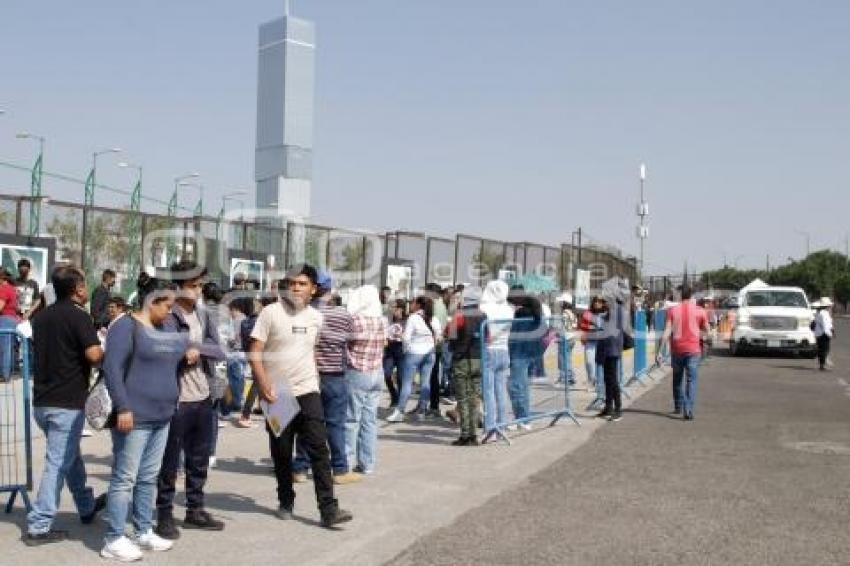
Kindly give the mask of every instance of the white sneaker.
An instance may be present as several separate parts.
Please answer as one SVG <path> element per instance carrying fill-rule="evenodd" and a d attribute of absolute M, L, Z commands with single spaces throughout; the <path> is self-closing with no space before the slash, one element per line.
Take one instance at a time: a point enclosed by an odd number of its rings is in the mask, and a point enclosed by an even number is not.
<path fill-rule="evenodd" d="M 209 463 L 208 466 L 209 468 L 213 468 L 215 467 L 217 462 L 217 458 L 215 456 L 211 456 L 209 459 Z"/>
<path fill-rule="evenodd" d="M 394 423 L 400 423 L 404 421 L 404 417 L 402 413 L 396 408 L 386 419 L 387 422 Z"/>
<path fill-rule="evenodd" d="M 84 427 L 81 433 L 81 436 L 85 438 L 91 437 L 95 436 L 94 435 L 93 431 L 89 429 Z"/>
<path fill-rule="evenodd" d="M 116 560 L 123 562 L 131 562 L 140 560 L 144 557 L 140 548 L 126 536 L 123 536 L 110 543 L 106 543 L 100 553 L 101 557 Z"/>
<path fill-rule="evenodd" d="M 512 424 L 511 425 L 507 425 L 505 428 L 506 431 L 510 432 L 514 432 L 518 430 L 518 425 Z"/>
<path fill-rule="evenodd" d="M 173 546 L 174 542 L 161 537 L 154 533 L 152 529 L 137 537 L 137 543 L 140 548 L 146 550 L 158 552 L 162 552 L 170 550 Z"/>
<path fill-rule="evenodd" d="M 531 424 L 529 423 L 520 423 L 516 426 L 518 426 L 518 430 L 522 432 L 527 432 L 532 430 L 533 428 Z"/>

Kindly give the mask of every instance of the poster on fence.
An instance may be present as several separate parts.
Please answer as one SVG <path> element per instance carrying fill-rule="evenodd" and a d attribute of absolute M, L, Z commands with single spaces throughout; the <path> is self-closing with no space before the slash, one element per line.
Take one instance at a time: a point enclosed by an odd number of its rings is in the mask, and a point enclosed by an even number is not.
<path fill-rule="evenodd" d="M 264 271 L 264 263 L 260 261 L 238 258 L 231 258 L 230 275 L 230 288 L 236 288 L 254 290 L 260 290 L 263 281 Z"/>
<path fill-rule="evenodd" d="M 574 296 L 576 309 L 584 310 L 589 309 L 591 296 L 591 274 L 590 270 L 576 269 Z"/>

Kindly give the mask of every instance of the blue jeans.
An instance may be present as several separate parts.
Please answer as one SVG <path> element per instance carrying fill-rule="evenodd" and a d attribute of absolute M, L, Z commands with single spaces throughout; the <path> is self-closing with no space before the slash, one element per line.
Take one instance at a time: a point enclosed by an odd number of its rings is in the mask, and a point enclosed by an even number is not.
<path fill-rule="evenodd" d="M 482 368 L 482 394 L 484 401 L 484 430 L 485 434 L 505 424 L 507 420 L 507 394 L 506 386 L 511 370 L 509 351 L 505 349 L 488 349 L 486 367 Z"/>
<path fill-rule="evenodd" d="M 529 377 L 529 372 L 535 360 L 530 358 L 514 357 L 510 359 L 509 395 L 511 400 L 515 419 L 526 419 L 530 414 Z"/>
<path fill-rule="evenodd" d="M 672 354 L 673 383 L 673 389 L 674 405 L 676 409 L 680 409 L 686 414 L 692 414 L 694 407 L 696 398 L 698 375 L 701 354 Z M 684 380 L 685 373 L 687 373 L 687 381 Z"/>
<path fill-rule="evenodd" d="M 401 390 L 397 407 L 400 412 L 404 413 L 406 409 L 406 404 L 411 393 L 413 381 L 415 374 L 419 372 L 420 378 L 420 397 L 418 408 L 423 410 L 428 408 L 430 400 L 430 377 L 434 364 L 436 363 L 435 352 L 433 351 L 427 354 L 420 354 L 406 353 L 403 366 Z"/>
<path fill-rule="evenodd" d="M 571 359 L 572 349 L 572 344 L 567 340 L 562 341 L 560 339 L 557 344 L 558 352 L 558 361 L 559 377 L 558 382 L 563 383 L 565 382 L 572 386 L 575 382 Z"/>
<path fill-rule="evenodd" d="M 108 490 L 107 513 L 108 528 L 106 535 L 107 542 L 111 542 L 125 535 L 125 527 L 128 514 L 132 503 L 133 526 L 138 536 L 151 530 L 157 482 L 168 437 L 170 421 L 164 423 L 154 424 L 139 424 L 126 435 L 112 428 L 113 454 L 113 468 Z"/>
<path fill-rule="evenodd" d="M 597 343 L 594 341 L 589 341 L 584 344 L 585 362 L 585 367 L 588 384 L 594 387 L 597 395 L 597 399 L 604 399 L 604 385 L 603 366 L 596 363 L 596 355 Z"/>
<path fill-rule="evenodd" d="M 227 362 L 227 375 L 229 386 L 231 393 L 231 401 L 227 405 L 223 400 L 220 408 L 222 416 L 227 416 L 233 411 L 241 410 L 243 402 L 243 396 L 245 381 L 245 369 L 247 364 L 241 352 L 236 355 L 229 356 Z"/>
<path fill-rule="evenodd" d="M 376 455 L 378 439 L 377 416 L 377 410 L 382 393 L 382 370 L 378 369 L 369 373 L 365 373 L 349 369 L 346 374 L 346 378 L 350 391 L 347 414 L 345 447 L 349 464 L 358 466 L 363 472 L 370 472 L 374 470 L 376 463 Z"/>
<path fill-rule="evenodd" d="M 8 380 L 12 373 L 15 338 L 10 334 L 0 334 L 0 375 L 4 380 Z M 17 321 L 14 317 L 6 316 L 0 316 L 0 329 L 5 330 L 15 330 L 17 326 Z"/>
<path fill-rule="evenodd" d="M 346 421 L 350 391 L 348 383 L 344 374 L 320 374 L 320 390 L 325 424 L 331 456 L 331 466 L 334 473 L 347 473 L 349 469 L 349 464 L 346 454 Z M 310 464 L 307 452 L 300 438 L 296 438 L 296 456 L 292 464 L 292 471 L 296 473 L 304 473 L 310 468 Z"/>
<path fill-rule="evenodd" d="M 52 523 L 59 506 L 63 484 L 67 482 L 68 487 L 72 494 L 79 514 L 83 516 L 90 514 L 94 509 L 95 502 L 92 489 L 86 486 L 87 478 L 84 464 L 80 454 L 80 440 L 85 418 L 83 411 L 48 407 L 34 407 L 35 421 L 46 437 L 46 450 L 45 463 L 37 496 L 27 518 L 29 534 L 45 533 L 51 530 Z"/>
<path fill-rule="evenodd" d="M 444 342 L 442 346 L 441 355 L 441 382 L 440 380 L 441 389 L 449 395 L 453 395 L 452 382 L 452 368 L 453 354 L 449 342 Z"/>

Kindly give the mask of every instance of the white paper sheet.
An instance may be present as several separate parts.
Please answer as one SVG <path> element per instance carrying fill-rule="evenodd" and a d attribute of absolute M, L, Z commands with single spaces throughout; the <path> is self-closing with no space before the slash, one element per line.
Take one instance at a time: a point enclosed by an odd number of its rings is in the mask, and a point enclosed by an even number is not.
<path fill-rule="evenodd" d="M 276 385 L 275 388 L 276 401 L 270 404 L 261 399 L 260 405 L 269 426 L 275 437 L 280 437 L 283 431 L 297 415 L 300 411 L 300 407 L 297 400 L 289 388 Z"/>

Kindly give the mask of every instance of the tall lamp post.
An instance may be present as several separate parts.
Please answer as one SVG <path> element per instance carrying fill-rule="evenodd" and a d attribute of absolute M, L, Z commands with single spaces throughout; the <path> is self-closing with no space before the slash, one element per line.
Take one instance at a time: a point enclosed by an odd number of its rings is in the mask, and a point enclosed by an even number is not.
<path fill-rule="evenodd" d="M 28 132 L 20 132 L 15 136 L 19 139 L 31 139 L 39 141 L 39 153 L 32 169 L 31 176 L 31 194 L 29 228 L 28 232 L 30 236 L 37 236 L 40 231 L 40 218 L 42 195 L 42 181 L 45 138 Z"/>
<path fill-rule="evenodd" d="M 131 194 L 130 211 L 130 215 L 128 225 L 128 275 L 131 282 L 141 273 L 141 268 L 144 256 L 142 248 L 142 233 L 140 204 L 143 175 L 143 170 L 142 166 L 137 165 L 126 162 L 121 162 L 117 164 L 121 168 L 133 169 L 137 171 L 138 175 L 136 183 Z"/>
<path fill-rule="evenodd" d="M 240 204 L 240 220 L 244 220 L 244 199 L 235 198 L 247 194 L 247 190 L 238 190 L 226 194 L 221 197 L 221 207 L 217 218 L 216 233 L 217 239 L 221 241 L 220 228 L 221 223 L 224 219 L 226 208 L 226 204 L 229 200 Z"/>
<path fill-rule="evenodd" d="M 192 185 L 186 182 L 189 179 L 194 179 L 200 177 L 200 173 L 196 172 L 193 172 L 188 174 L 177 177 L 174 182 L 174 192 L 168 204 L 167 211 L 168 216 L 171 218 L 175 217 L 178 203 L 178 192 L 180 187 Z M 169 230 L 168 242 L 166 248 L 168 257 L 167 261 L 171 261 L 175 255 L 175 248 L 171 231 Z M 184 235 L 184 245 L 185 243 L 185 233 Z"/>
<path fill-rule="evenodd" d="M 637 209 L 637 215 L 639 219 L 639 224 L 637 228 L 637 235 L 640 241 L 640 248 L 639 271 L 638 278 L 643 281 L 645 256 L 645 242 L 649 235 L 649 227 L 646 220 L 649 215 L 649 206 L 645 199 L 646 164 L 641 164 L 639 172 L 640 190 L 640 200 Z"/>
<path fill-rule="evenodd" d="M 92 157 L 92 167 L 85 183 L 84 207 L 82 217 L 82 234 L 81 257 L 81 265 L 85 274 L 89 277 L 88 255 L 86 250 L 89 238 L 88 229 L 88 221 L 89 209 L 94 206 L 94 196 L 97 184 L 96 178 L 97 170 L 97 158 L 102 155 L 108 154 L 121 153 L 121 148 L 115 147 L 93 152 Z"/>

